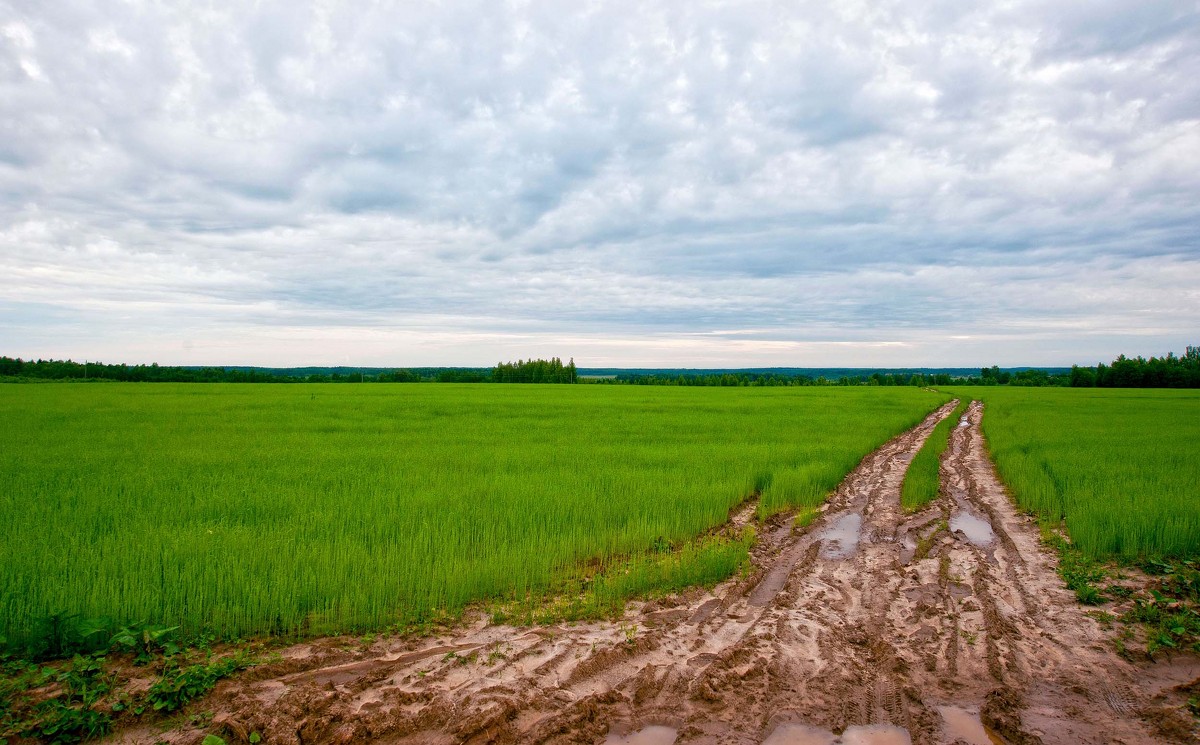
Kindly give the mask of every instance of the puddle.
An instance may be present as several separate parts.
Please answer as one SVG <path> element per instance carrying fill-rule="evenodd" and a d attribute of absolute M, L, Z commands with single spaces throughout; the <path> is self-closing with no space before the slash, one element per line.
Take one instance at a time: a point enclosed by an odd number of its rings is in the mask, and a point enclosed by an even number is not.
<path fill-rule="evenodd" d="M 988 732 L 981 722 L 979 714 L 963 708 L 952 706 L 941 706 L 938 710 L 942 718 L 942 730 L 946 741 L 971 745 L 1003 745 L 1003 741 Z"/>
<path fill-rule="evenodd" d="M 820 552 L 821 558 L 832 559 L 843 559 L 854 553 L 860 540 L 862 516 L 856 513 L 852 513 L 841 516 L 821 532 L 820 537 L 823 542 Z"/>
<path fill-rule="evenodd" d="M 830 731 L 805 725 L 791 724 L 784 724 L 777 727 L 764 741 L 762 745 L 911 745 L 911 737 L 905 729 L 890 725 L 869 725 L 848 727 L 839 738 Z"/>
<path fill-rule="evenodd" d="M 839 741 L 843 745 L 911 745 L 912 741 L 908 732 L 904 729 L 890 725 L 868 725 L 864 726 L 851 726 L 844 731 Z"/>
<path fill-rule="evenodd" d="M 762 745 L 834 745 L 837 741 L 836 736 L 830 731 L 804 725 L 792 724 L 783 724 L 778 727 L 764 740 Z"/>
<path fill-rule="evenodd" d="M 960 419 L 958 426 L 960 428 L 969 426 L 970 422 L 968 416 L 964 414 Z"/>
<path fill-rule="evenodd" d="M 672 745 L 678 736 L 675 728 L 657 725 L 653 725 L 624 736 L 619 736 L 611 734 L 605 739 L 605 745 Z"/>
<path fill-rule="evenodd" d="M 955 511 L 949 522 L 950 532 L 961 531 L 973 545 L 984 547 L 991 544 L 995 536 L 992 528 L 989 522 L 969 511 L 961 508 Z"/>

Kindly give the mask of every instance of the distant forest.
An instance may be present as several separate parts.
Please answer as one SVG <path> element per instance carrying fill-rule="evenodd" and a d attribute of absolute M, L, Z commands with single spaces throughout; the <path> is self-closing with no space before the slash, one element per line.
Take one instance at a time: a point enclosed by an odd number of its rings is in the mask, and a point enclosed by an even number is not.
<path fill-rule="evenodd" d="M 736 387 L 819 386 L 892 386 L 1007 385 L 1040 386 L 1067 385 L 1067 374 L 1032 368 L 1003 371 L 996 367 L 981 369 L 978 374 L 913 371 L 894 372 L 874 371 L 857 374 L 844 373 L 838 376 L 793 374 L 774 372 L 744 371 L 670 373 L 666 372 L 652 373 L 618 374 L 590 382 L 605 384 Z"/>
<path fill-rule="evenodd" d="M 410 383 L 433 382 L 481 383 L 541 383 L 741 387 L 778 386 L 915 386 L 984 385 L 1137 388 L 1200 388 L 1200 347 L 1187 346 L 1185 355 L 1129 359 L 1122 354 L 1109 365 L 1077 366 L 1062 371 L 1031 368 L 1004 370 L 995 366 L 970 374 L 935 371 L 874 372 L 833 376 L 789 371 L 762 370 L 709 372 L 702 370 L 610 371 L 594 377 L 580 372 L 573 359 L 564 365 L 560 358 L 522 360 L 498 363 L 494 368 L 294 368 L 190 367 L 114 364 L 50 360 L 27 360 L 0 356 L 0 380 L 11 382 L 49 380 L 158 382 L 296 383 L 309 382 L 352 383 Z"/>
<path fill-rule="evenodd" d="M 478 383 L 493 382 L 540 383 L 574 383 L 579 380 L 574 360 L 565 365 L 557 358 L 500 363 L 494 368 L 422 368 L 400 369 L 374 368 L 294 368 L 196 367 L 114 364 L 65 360 L 27 360 L 0 356 L 0 379 L 8 381 L 33 380 L 53 380 L 147 382 L 301 383 L 308 382 L 357 383 L 409 383 L 432 382 Z"/>
<path fill-rule="evenodd" d="M 1172 352 L 1161 358 L 1152 357 L 1147 360 L 1140 357 L 1130 359 L 1121 354 L 1111 365 L 1100 364 L 1096 368 L 1073 366 L 1069 376 L 1069 385 L 1076 387 L 1149 388 L 1200 388 L 1200 347 L 1188 346 L 1183 357 L 1176 357 Z"/>
<path fill-rule="evenodd" d="M 512 363 L 499 363 L 492 371 L 491 378 L 493 382 L 510 383 L 578 383 L 578 373 L 573 359 L 565 366 L 557 356 L 548 361 L 539 359 Z"/>

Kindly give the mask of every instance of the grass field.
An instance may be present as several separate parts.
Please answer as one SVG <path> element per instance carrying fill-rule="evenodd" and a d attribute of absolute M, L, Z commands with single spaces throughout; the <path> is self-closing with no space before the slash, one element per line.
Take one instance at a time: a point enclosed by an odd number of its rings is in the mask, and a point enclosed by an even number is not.
<path fill-rule="evenodd" d="M 725 520 L 731 507 L 760 489 L 768 512 L 820 498 L 868 452 L 919 420 L 948 397 L 915 389 L 875 388 L 700 389 L 581 386 L 424 386 L 59 384 L 0 386 L 0 419 L 5 422 L 6 445 L 0 453 L 0 633 L 13 647 L 32 641 L 52 613 L 177 625 L 229 637 L 267 632 L 312 633 L 387 627 L 454 612 L 472 600 L 543 590 L 582 563 L 676 546 Z M 684 571 L 673 571 L 668 581 L 695 577 Z"/>
<path fill-rule="evenodd" d="M 1200 392 L 1126 389 L 986 388 L 949 389 L 957 396 L 985 401 L 983 429 L 998 471 L 1023 508 L 1036 512 L 1046 524 L 1064 525 L 1073 543 L 1091 557 L 1156 558 L 1185 558 L 1200 555 Z"/>

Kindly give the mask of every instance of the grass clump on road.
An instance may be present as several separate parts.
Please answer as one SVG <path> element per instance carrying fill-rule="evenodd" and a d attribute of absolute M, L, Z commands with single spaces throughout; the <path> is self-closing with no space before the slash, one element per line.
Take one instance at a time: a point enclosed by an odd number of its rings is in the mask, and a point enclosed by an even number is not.
<path fill-rule="evenodd" d="M 910 464 L 905 474 L 901 495 L 901 506 L 906 513 L 913 513 L 936 500 L 939 494 L 941 458 L 948 446 L 950 434 L 957 425 L 960 417 L 967 407 L 969 401 L 965 399 L 960 401 L 951 414 L 937 424 Z"/>

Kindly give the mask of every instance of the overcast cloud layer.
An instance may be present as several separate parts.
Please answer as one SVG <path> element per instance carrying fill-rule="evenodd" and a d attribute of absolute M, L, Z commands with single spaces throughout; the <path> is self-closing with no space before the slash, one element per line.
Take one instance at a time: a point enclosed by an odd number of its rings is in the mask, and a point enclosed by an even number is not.
<path fill-rule="evenodd" d="M 746 366 L 1060 364 L 1109 360 L 1118 353 L 1160 354 L 1200 342 L 1200 13 L 1196 2 L 1063 0 L 1052 2 L 752 2 L 204 3 L 0 1 L 0 355 L 190 364 L 485 364 L 532 355 L 574 356 L 583 366 Z"/>

